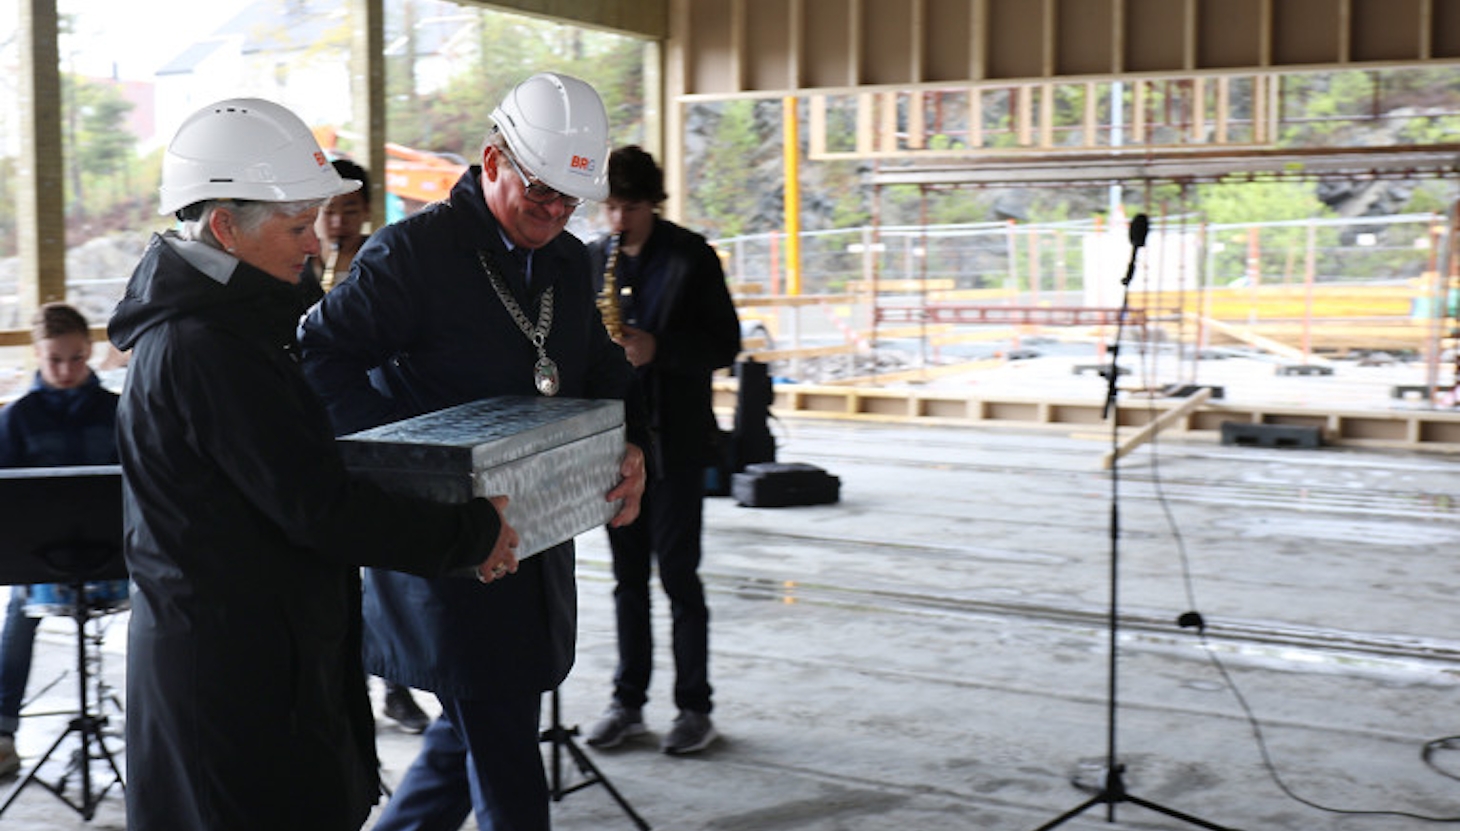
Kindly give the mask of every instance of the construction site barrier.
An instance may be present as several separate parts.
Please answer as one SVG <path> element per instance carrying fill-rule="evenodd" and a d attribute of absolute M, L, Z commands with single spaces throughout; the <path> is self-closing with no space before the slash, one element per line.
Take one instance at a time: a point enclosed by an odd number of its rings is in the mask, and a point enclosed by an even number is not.
<path fill-rule="evenodd" d="M 810 418 L 1000 429 L 1007 428 L 1062 431 L 1083 434 L 1108 433 L 1103 400 L 988 396 L 984 397 L 919 390 L 797 384 L 777 384 L 771 411 L 776 418 Z M 1213 396 L 1166 424 L 1161 436 L 1190 441 L 1220 442 L 1224 422 L 1316 428 L 1327 445 L 1414 450 L 1443 453 L 1460 453 L 1460 411 L 1446 409 L 1338 410 L 1237 402 Z M 1185 406 L 1187 399 L 1153 398 L 1125 401 L 1116 411 L 1119 430 L 1138 431 L 1167 412 Z M 721 412 L 733 412 L 737 383 L 732 378 L 714 381 L 714 403 Z"/>

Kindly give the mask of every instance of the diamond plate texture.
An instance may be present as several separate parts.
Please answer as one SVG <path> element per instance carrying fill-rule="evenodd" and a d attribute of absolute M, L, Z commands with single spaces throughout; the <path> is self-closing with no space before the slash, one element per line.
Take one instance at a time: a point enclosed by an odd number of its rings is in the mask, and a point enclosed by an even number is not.
<path fill-rule="evenodd" d="M 528 557 L 606 523 L 618 510 L 620 503 L 605 501 L 604 496 L 619 480 L 618 467 L 624 451 L 623 405 L 620 401 L 507 396 L 476 401 L 342 437 L 338 442 L 348 469 L 388 490 L 450 503 L 467 501 L 471 496 L 509 495 L 506 519 L 520 534 L 519 558 Z"/>

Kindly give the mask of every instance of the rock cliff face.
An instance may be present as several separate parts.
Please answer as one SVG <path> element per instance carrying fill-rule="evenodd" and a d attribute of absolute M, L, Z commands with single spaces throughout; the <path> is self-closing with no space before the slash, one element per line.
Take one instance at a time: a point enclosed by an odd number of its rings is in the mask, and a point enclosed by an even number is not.
<path fill-rule="evenodd" d="M 89 240 L 67 250 L 66 266 L 69 291 L 67 301 L 76 306 L 94 326 L 104 324 L 122 295 L 126 283 L 145 248 L 151 233 L 117 232 Z M 29 319 L 23 319 L 17 302 L 2 302 L 18 296 L 19 258 L 0 259 L 0 329 L 29 329 Z"/>
<path fill-rule="evenodd" d="M 1416 181 L 1385 179 L 1337 179 L 1319 182 L 1316 186 L 1316 197 L 1342 217 L 1386 216 L 1407 211 L 1418 186 Z M 1395 109 L 1385 113 L 1383 118 L 1348 130 L 1344 136 L 1344 143 L 1350 146 L 1371 147 L 1393 147 L 1404 146 L 1413 142 L 1409 126 L 1415 118 L 1424 121 L 1446 115 L 1450 110 L 1446 108 L 1409 106 Z M 1356 226 L 1345 231 L 1345 241 L 1350 243 L 1355 235 L 1378 230 L 1374 227 Z"/>

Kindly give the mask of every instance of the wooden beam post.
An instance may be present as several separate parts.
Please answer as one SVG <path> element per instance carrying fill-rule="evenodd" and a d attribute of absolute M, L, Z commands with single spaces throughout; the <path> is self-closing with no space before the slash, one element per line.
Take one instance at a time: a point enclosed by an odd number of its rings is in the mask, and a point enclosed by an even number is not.
<path fill-rule="evenodd" d="M 385 97 L 384 22 L 383 0 L 348 0 L 348 10 L 352 23 L 350 88 L 353 116 L 365 144 L 359 162 L 370 172 L 371 190 L 369 196 L 371 228 L 382 228 L 386 220 L 386 195 L 387 159 L 385 151 L 387 122 Z"/>
<path fill-rule="evenodd" d="M 1212 389 L 1208 387 L 1199 390 L 1178 406 L 1162 414 L 1112 450 L 1102 455 L 1102 468 L 1107 470 L 1111 468 L 1116 460 L 1123 457 L 1148 441 L 1154 435 L 1202 405 L 1212 396 Z"/>
<path fill-rule="evenodd" d="M 21 269 L 19 277 L 19 315 L 25 326 L 41 303 L 66 300 L 65 248 L 64 161 L 62 150 L 62 103 L 58 40 L 57 0 L 21 0 L 19 7 L 20 67 L 19 114 L 22 132 L 20 169 L 18 175 L 17 230 Z"/>

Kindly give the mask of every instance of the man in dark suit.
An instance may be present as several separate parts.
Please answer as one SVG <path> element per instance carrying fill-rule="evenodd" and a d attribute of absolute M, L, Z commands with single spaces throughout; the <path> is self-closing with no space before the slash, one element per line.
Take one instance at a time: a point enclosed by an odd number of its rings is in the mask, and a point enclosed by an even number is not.
<path fill-rule="evenodd" d="M 489 397 L 539 395 L 625 400 L 627 441 L 620 481 L 604 498 L 624 503 L 610 524 L 629 524 L 637 517 L 648 429 L 623 349 L 609 340 L 594 305 L 590 258 L 584 245 L 564 229 L 581 203 L 606 197 L 607 116 L 598 93 L 581 78 L 538 72 L 513 88 L 496 109 L 480 155 L 455 184 L 448 198 L 374 232 L 354 259 L 349 277 L 323 297 L 299 327 L 303 364 L 340 434 Z M 436 694 L 442 714 L 425 732 L 420 753 L 372 828 L 377 831 L 459 828 L 473 814 L 479 829 L 545 831 L 550 828 L 550 794 L 540 749 L 541 696 L 563 682 L 575 660 L 577 600 L 574 545 L 570 540 L 523 560 L 518 570 L 489 585 L 416 577 L 401 580 L 373 568 L 366 572 L 363 606 L 366 670 Z"/>
<path fill-rule="evenodd" d="M 739 324 L 718 255 L 702 237 L 657 215 L 664 198 L 663 173 L 651 155 L 635 145 L 613 151 L 608 164 L 609 196 L 604 203 L 613 234 L 590 246 L 600 284 L 610 266 L 618 289 L 621 328 L 615 336 L 635 370 L 650 407 L 653 468 L 636 523 L 608 530 L 613 556 L 619 656 L 612 703 L 587 735 L 588 744 L 605 749 L 647 731 L 642 715 L 652 672 L 650 597 L 651 564 L 657 562 L 661 583 L 672 605 L 676 719 L 660 744 L 664 753 L 681 754 L 702 750 L 718 737 L 710 717 L 712 706 L 708 669 L 709 614 L 698 569 L 700 563 L 705 470 L 715 459 L 717 428 L 711 406 L 711 374 L 731 364 L 741 349 Z"/>

